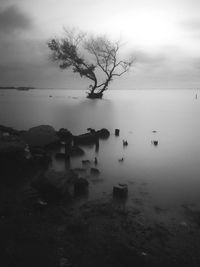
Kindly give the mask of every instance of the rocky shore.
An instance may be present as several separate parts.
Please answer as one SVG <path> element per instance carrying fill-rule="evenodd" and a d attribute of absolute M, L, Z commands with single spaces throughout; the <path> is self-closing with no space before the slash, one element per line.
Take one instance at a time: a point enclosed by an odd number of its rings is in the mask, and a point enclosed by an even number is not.
<path fill-rule="evenodd" d="M 0 200 L 0 266 L 58 267 L 91 267 L 95 266 L 99 267 L 160 266 L 199 266 L 200 260 L 198 253 L 200 246 L 200 212 L 189 206 L 183 206 L 182 209 L 188 220 L 179 224 L 167 225 L 167 223 L 150 219 L 141 205 L 140 199 L 135 199 L 135 206 L 131 208 L 125 205 L 128 187 L 122 184 L 115 187 L 108 198 L 92 201 L 78 202 L 79 197 L 87 194 L 89 183 L 87 179 L 81 176 L 89 165 L 91 175 L 98 175 L 100 171 L 87 160 L 82 160 L 83 168 L 67 168 L 61 172 L 56 171 L 51 167 L 52 161 L 52 155 L 67 162 L 72 157 L 78 157 L 84 154 L 84 150 L 81 145 L 93 144 L 98 148 L 100 139 L 109 138 L 110 132 L 106 129 L 97 130 L 89 129 L 87 133 L 74 137 L 69 130 L 63 128 L 57 131 L 53 127 L 46 125 L 41 125 L 25 131 L 20 131 L 0 125 L 0 171 L 1 175 Z M 157 214 L 163 214 L 167 212 L 158 206 L 154 208 Z M 56 148 L 64 146 L 64 152 L 55 152 Z"/>

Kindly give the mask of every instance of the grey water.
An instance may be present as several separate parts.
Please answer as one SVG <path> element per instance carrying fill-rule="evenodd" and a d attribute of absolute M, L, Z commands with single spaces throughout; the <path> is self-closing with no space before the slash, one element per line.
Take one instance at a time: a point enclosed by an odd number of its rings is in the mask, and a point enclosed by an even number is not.
<path fill-rule="evenodd" d="M 85 147 L 86 156 L 71 160 L 71 167 L 81 167 L 81 160 L 86 159 L 93 161 L 96 156 L 98 160 L 98 167 L 101 173 L 98 177 L 87 177 L 90 182 L 89 199 L 95 199 L 111 196 L 113 185 L 120 183 L 128 183 L 129 193 L 128 203 L 133 206 L 136 202 L 148 205 L 160 205 L 172 209 L 186 203 L 193 204 L 200 207 L 200 103 L 200 97 L 195 98 L 199 91 L 193 90 L 111 90 L 106 92 L 103 100 L 91 100 L 86 98 L 85 91 L 71 90 L 40 90 L 35 89 L 30 91 L 0 90 L 0 124 L 13 127 L 17 129 L 25 129 L 42 124 L 52 125 L 57 130 L 62 127 L 69 129 L 74 134 L 85 133 L 88 127 L 97 129 L 106 128 L 112 133 L 109 139 L 100 141 L 99 151 L 95 151 L 95 147 Z M 54 162 L 54 169 L 63 170 L 64 162 Z M 114 132 L 115 128 L 120 128 L 120 137 L 115 137 Z M 122 139 L 128 140 L 128 146 L 123 148 Z M 159 141 L 157 147 L 152 144 L 153 140 Z M 123 162 L 117 161 L 123 157 Z"/>

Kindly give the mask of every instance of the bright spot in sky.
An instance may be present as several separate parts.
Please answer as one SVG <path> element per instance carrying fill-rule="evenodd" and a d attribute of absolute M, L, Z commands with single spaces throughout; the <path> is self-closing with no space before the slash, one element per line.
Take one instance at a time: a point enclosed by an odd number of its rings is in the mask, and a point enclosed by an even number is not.
<path fill-rule="evenodd" d="M 168 13 L 160 12 L 152 10 L 138 10 L 138 12 L 121 14 L 119 16 L 115 16 L 110 20 L 114 22 L 110 26 L 116 34 L 120 32 L 122 35 L 122 37 L 128 38 L 132 43 L 136 43 L 143 46 L 157 46 L 161 45 L 168 44 L 175 41 L 177 37 L 177 33 L 176 28 L 173 23 L 174 22 Z"/>

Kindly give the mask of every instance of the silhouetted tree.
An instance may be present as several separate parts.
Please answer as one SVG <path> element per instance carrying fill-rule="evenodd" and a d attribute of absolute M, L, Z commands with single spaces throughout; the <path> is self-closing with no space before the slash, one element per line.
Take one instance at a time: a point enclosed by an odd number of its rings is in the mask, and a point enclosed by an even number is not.
<path fill-rule="evenodd" d="M 65 30 L 65 37 L 58 39 L 52 39 L 48 42 L 48 46 L 52 52 L 51 56 L 53 61 L 58 61 L 60 69 L 65 69 L 72 68 L 74 73 L 79 73 L 81 77 L 86 77 L 92 81 L 92 83 L 89 88 L 88 98 L 100 98 L 103 96 L 103 92 L 108 89 L 108 84 L 112 81 L 114 77 L 121 76 L 128 71 L 133 64 L 135 58 L 131 57 L 126 60 L 119 59 L 119 51 L 121 47 L 119 42 L 112 42 L 103 36 L 86 38 L 86 34 L 72 30 Z"/>

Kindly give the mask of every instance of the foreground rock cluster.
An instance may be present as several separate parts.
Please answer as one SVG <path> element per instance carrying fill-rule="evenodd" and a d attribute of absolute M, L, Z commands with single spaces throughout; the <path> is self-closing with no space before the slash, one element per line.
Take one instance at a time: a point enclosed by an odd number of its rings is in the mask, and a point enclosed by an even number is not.
<path fill-rule="evenodd" d="M 128 193 L 128 188 L 126 184 L 116 184 L 107 199 L 81 202 L 81 196 L 87 198 L 89 183 L 83 176 L 88 169 L 91 175 L 96 176 L 100 175 L 97 158 L 92 162 L 88 160 L 82 160 L 82 168 L 68 169 L 59 172 L 51 169 L 52 151 L 61 146 L 65 146 L 65 152 L 53 154 L 56 159 L 68 161 L 69 158 L 83 155 L 84 151 L 80 146 L 93 144 L 98 148 L 99 138 L 109 138 L 109 131 L 105 129 L 98 131 L 88 128 L 88 133 L 77 136 L 73 136 L 71 132 L 63 128 L 57 131 L 52 127 L 47 125 L 41 125 L 25 131 L 18 131 L 8 127 L 0 126 L 0 170 L 1 174 L 0 201 L 0 265 L 4 267 L 45 267 L 81 267 L 126 267 L 139 266 L 143 267 L 156 266 L 176 267 L 199 266 L 200 260 L 198 253 L 200 246 L 199 210 L 195 210 L 193 206 L 183 206 L 181 211 L 185 213 L 187 219 L 178 224 L 174 224 L 167 228 L 165 223 L 168 219 L 167 210 L 155 206 L 155 210 L 164 220 L 158 222 L 155 218 L 149 220 L 149 205 L 146 210 L 141 199 L 134 197 L 134 204 L 133 208 L 127 208 L 125 204 Z M 118 162 L 124 162 L 123 158 Z"/>
<path fill-rule="evenodd" d="M 65 149 L 63 153 L 59 152 L 55 154 L 55 158 L 67 161 L 72 157 L 80 156 L 84 155 L 84 150 L 77 145 L 93 144 L 97 145 L 99 138 L 108 138 L 110 133 L 107 129 L 96 131 L 90 128 L 88 133 L 77 136 L 73 136 L 71 132 L 64 128 L 57 131 L 51 126 L 47 125 L 40 125 L 29 129 L 28 131 L 18 131 L 8 127 L 0 126 L 0 159 L 3 164 L 1 165 L 0 170 L 2 175 L 0 183 L 4 182 L 9 184 L 14 183 L 20 183 L 29 176 L 28 183 L 29 190 L 35 192 L 31 197 L 32 201 L 28 201 L 34 206 L 45 206 L 43 203 L 55 201 L 55 199 L 65 198 L 76 193 L 84 193 L 88 187 L 88 183 L 86 179 L 79 177 L 79 172 L 81 171 L 67 169 L 62 172 L 57 172 L 50 168 L 49 167 L 52 161 L 53 150 L 64 145 Z M 100 171 L 95 168 L 91 168 L 91 173 L 96 174 Z M 73 186 L 73 193 L 69 192 Z"/>

